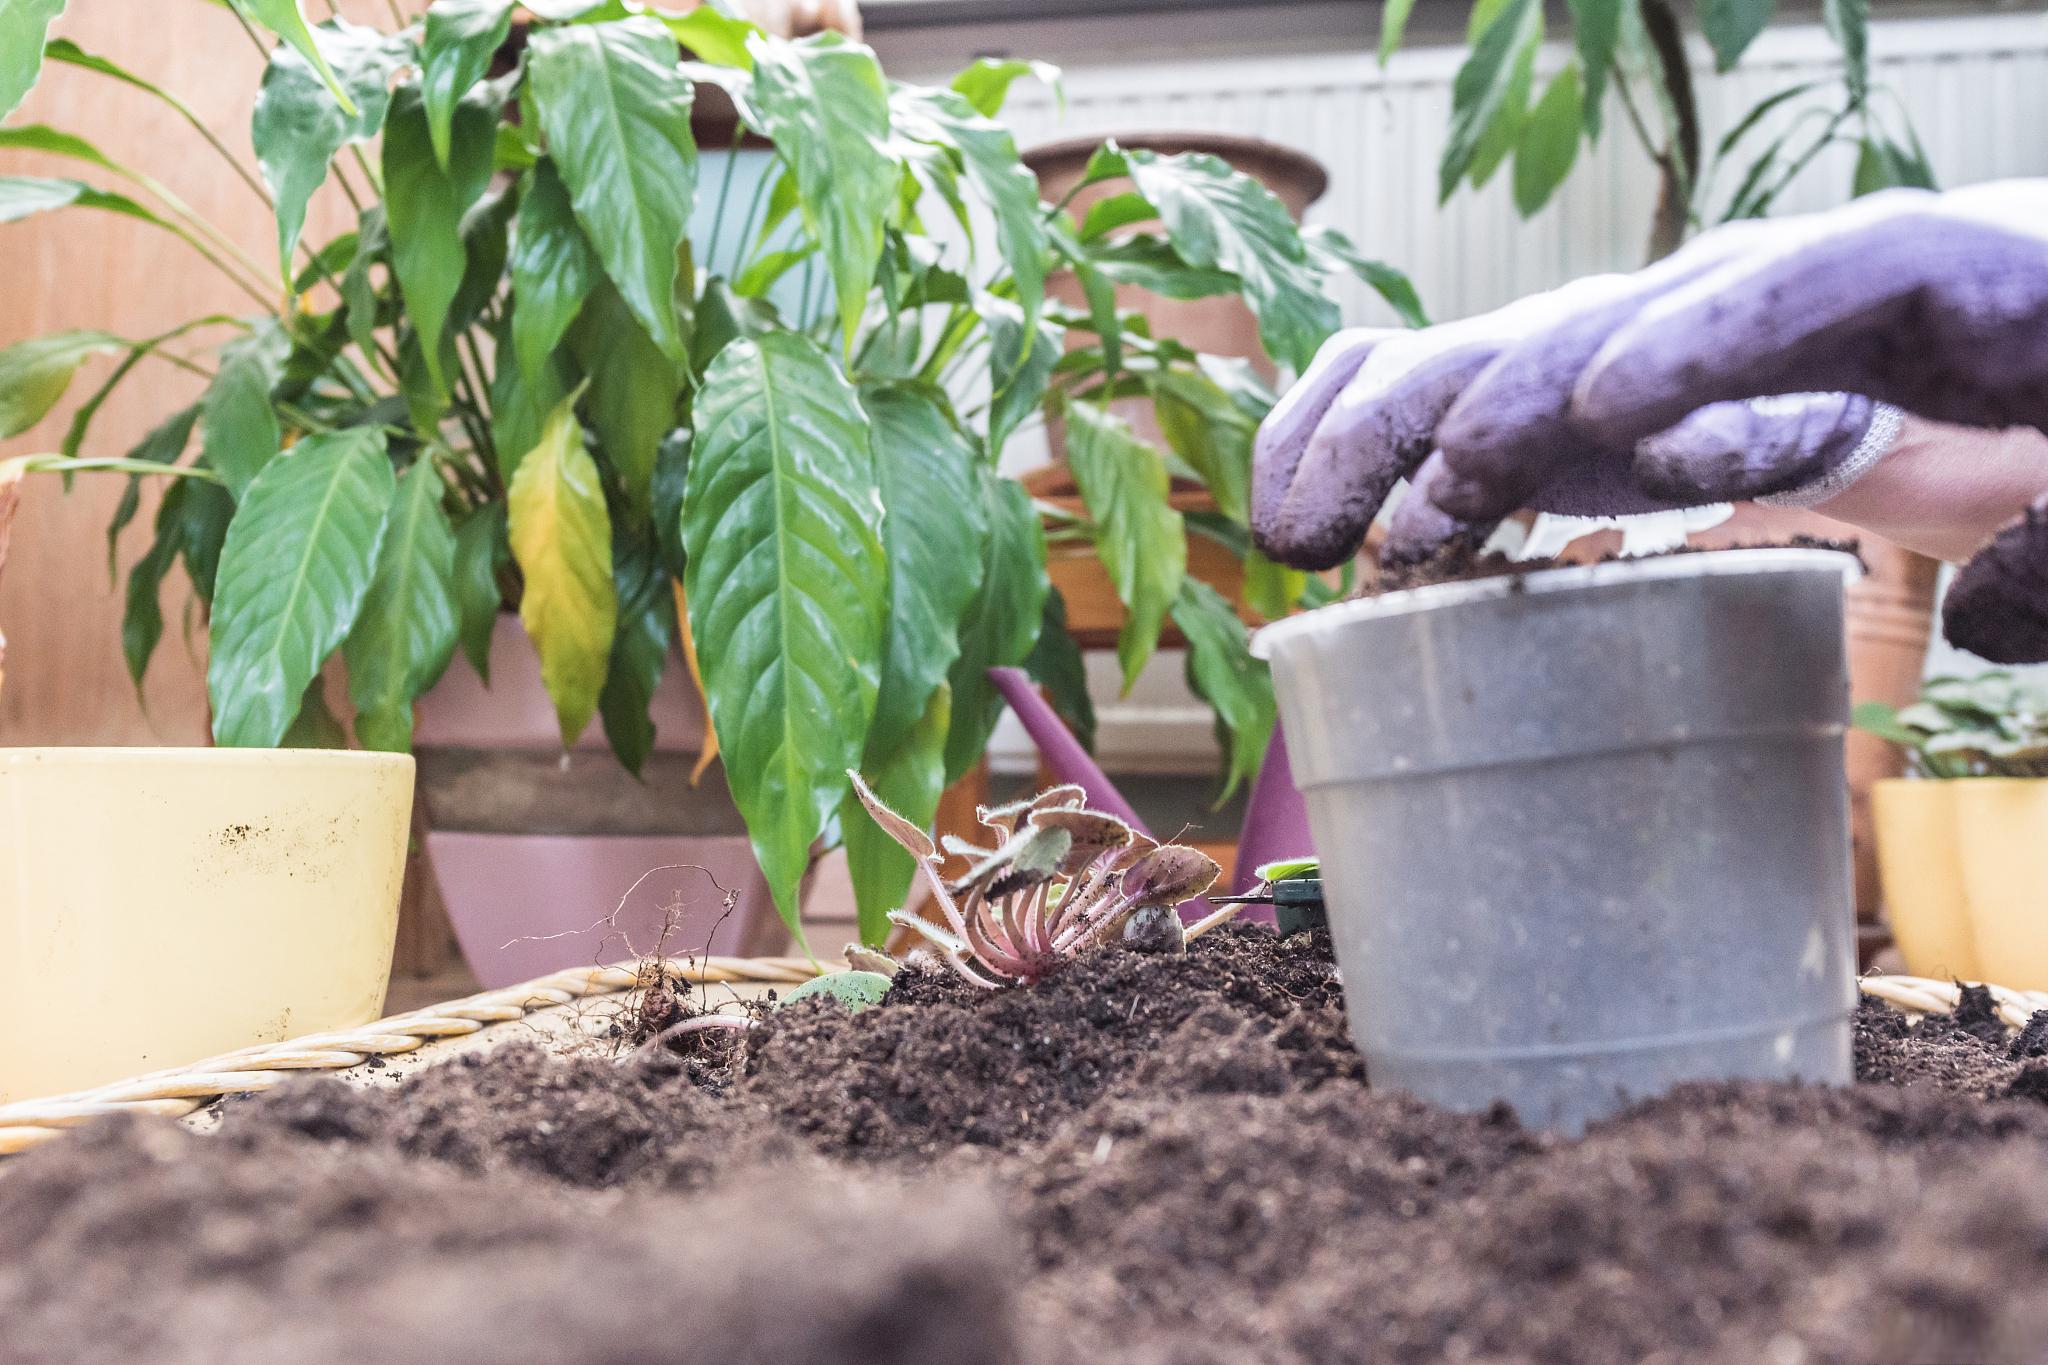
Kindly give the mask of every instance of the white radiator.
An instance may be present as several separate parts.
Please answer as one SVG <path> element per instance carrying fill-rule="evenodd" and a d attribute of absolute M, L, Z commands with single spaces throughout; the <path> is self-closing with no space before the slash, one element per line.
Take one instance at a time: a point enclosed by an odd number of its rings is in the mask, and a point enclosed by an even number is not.
<path fill-rule="evenodd" d="M 1066 116 L 1060 119 L 1049 94 L 1020 83 L 1008 116 L 1022 143 L 1141 130 L 1201 129 L 1258 136 L 1300 148 L 1321 160 L 1331 174 L 1330 191 L 1312 216 L 1342 228 L 1369 253 L 1409 271 L 1435 318 L 1463 316 L 1586 273 L 1639 265 L 1655 196 L 1655 177 L 1614 108 L 1600 146 L 1582 159 L 1556 200 L 1532 221 L 1513 210 L 1505 168 L 1481 193 L 1462 190 L 1442 209 L 1436 202 L 1436 169 L 1449 119 L 1452 80 L 1462 50 L 1443 48 L 1399 52 L 1384 71 L 1366 48 L 1371 36 L 1362 33 L 1356 53 L 1068 67 Z M 1872 27 L 1873 78 L 1909 111 L 1943 185 L 2048 172 L 2048 16 L 2029 14 L 1880 22 Z M 1770 91 L 1836 71 L 1833 47 L 1817 26 L 1767 30 L 1732 74 L 1714 75 L 1702 47 L 1697 72 L 1708 148 L 1735 119 Z M 1839 148 L 1817 160 L 1780 202 L 1780 212 L 1828 206 L 1846 198 L 1853 149 Z M 1388 320 L 1391 316 L 1361 288 L 1347 287 L 1342 301 L 1352 321 Z"/>

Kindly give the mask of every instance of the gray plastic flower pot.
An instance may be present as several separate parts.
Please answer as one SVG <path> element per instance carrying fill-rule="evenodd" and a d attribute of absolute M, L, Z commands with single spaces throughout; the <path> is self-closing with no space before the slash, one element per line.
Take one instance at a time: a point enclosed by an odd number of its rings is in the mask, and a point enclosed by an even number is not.
<path fill-rule="evenodd" d="M 1271 659 L 1293 773 L 1306 799 L 1354 1035 L 1373 1081 L 1461 1111 L 1507 1101 L 1527 1124 L 1577 1133 L 1590 1121 L 1686 1081 L 1742 1077 L 1847 1083 L 1855 986 L 1848 809 L 1842 757 L 1848 690 L 1841 612 L 1854 558 L 1830 551 L 1755 549 L 1574 567 L 1410 590 L 1319 610 L 1264 629 L 1255 648 Z"/>

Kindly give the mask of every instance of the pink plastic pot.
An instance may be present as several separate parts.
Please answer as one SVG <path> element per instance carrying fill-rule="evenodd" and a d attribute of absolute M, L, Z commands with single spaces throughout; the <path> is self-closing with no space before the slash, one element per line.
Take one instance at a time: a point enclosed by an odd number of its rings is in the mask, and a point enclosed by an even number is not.
<path fill-rule="evenodd" d="M 533 648 L 516 618 L 506 614 L 493 632 L 490 687 L 461 659 L 420 703 L 416 736 L 420 788 L 427 807 L 429 859 L 464 955 L 485 986 L 509 985 L 562 968 L 621 960 L 658 949 L 671 956 L 772 951 L 782 932 L 718 764 L 694 787 L 688 782 L 704 728 L 702 706 L 679 659 L 665 671 L 653 703 L 657 747 L 638 782 L 612 756 L 597 722 L 566 752 Z"/>

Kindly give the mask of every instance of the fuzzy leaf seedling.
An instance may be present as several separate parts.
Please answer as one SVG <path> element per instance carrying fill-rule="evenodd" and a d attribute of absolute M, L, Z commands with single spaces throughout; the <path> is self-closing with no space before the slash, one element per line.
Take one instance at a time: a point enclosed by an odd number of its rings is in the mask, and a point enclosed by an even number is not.
<path fill-rule="evenodd" d="M 864 1010 L 880 1003 L 890 988 L 890 977 L 880 972 L 861 970 L 848 970 L 821 975 L 798 986 L 784 997 L 784 1004 L 812 998 L 828 998 L 836 1000 L 852 1011 Z"/>

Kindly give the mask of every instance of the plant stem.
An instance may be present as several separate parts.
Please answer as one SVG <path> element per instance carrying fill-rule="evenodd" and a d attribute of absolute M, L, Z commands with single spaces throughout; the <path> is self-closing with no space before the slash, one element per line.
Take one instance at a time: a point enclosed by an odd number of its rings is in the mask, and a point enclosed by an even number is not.
<path fill-rule="evenodd" d="M 743 221 L 733 260 L 729 269 L 729 277 L 737 277 L 752 248 L 751 241 L 755 224 L 763 208 L 776 176 L 765 173 L 758 183 L 751 199 L 747 215 Z"/>
<path fill-rule="evenodd" d="M 713 220 L 712 232 L 706 247 L 704 258 L 706 269 L 716 271 L 717 249 L 721 241 L 730 194 L 742 139 L 740 127 L 736 124 L 723 176 Z"/>

